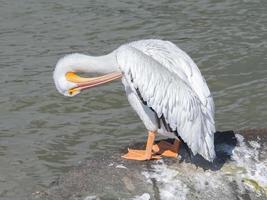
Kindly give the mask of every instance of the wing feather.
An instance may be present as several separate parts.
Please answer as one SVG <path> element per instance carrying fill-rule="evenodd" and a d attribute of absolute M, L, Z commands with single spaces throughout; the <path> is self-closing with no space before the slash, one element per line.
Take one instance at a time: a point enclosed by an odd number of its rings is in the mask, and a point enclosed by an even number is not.
<path fill-rule="evenodd" d="M 188 84 L 197 95 L 202 103 L 208 110 L 214 116 L 214 103 L 209 89 L 204 78 L 202 77 L 201 73 L 198 68 L 194 62 L 185 52 L 180 49 L 174 44 L 172 42 L 160 40 L 151 39 L 149 40 L 141 40 L 128 44 L 140 50 L 144 53 L 150 56 L 156 60 L 169 70 L 174 73 L 175 73 L 184 81 Z"/>
<path fill-rule="evenodd" d="M 197 93 L 192 89 L 188 83 L 175 73 L 164 66 L 164 65 L 143 52 L 132 46 L 128 45 L 122 45 L 117 51 L 117 61 L 125 79 L 126 79 L 133 91 L 139 90 L 141 97 L 147 102 L 147 106 L 151 107 L 157 114 L 159 119 L 163 116 L 174 132 L 176 129 L 179 135 L 188 145 L 194 154 L 198 153 L 208 160 L 213 160 L 215 156 L 213 139 L 214 141 L 214 131 L 215 131 L 213 118 L 208 114 L 207 116 L 207 110 Z M 192 73 L 188 67 L 189 73 Z"/>

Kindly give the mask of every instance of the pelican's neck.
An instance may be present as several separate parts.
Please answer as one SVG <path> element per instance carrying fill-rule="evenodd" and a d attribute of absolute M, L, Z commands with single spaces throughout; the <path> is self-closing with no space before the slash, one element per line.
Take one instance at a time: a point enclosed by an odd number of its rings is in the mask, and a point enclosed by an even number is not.
<path fill-rule="evenodd" d="M 117 71 L 119 71 L 117 64 L 115 55 L 115 51 L 111 53 L 103 56 L 90 56 L 82 54 L 78 54 L 78 53 L 68 55 L 63 58 L 58 62 L 59 68 L 64 68 L 63 72 L 64 71 L 67 72 L 71 71 L 75 72 L 96 73 L 105 74 Z"/>

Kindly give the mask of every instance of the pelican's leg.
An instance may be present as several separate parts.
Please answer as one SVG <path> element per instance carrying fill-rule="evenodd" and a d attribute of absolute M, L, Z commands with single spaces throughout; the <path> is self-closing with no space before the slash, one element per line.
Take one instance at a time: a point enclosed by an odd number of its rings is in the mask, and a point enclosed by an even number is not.
<path fill-rule="evenodd" d="M 180 146 L 181 141 L 179 139 L 175 139 L 174 143 L 173 144 L 169 144 L 171 143 L 165 141 L 161 141 L 157 144 L 153 145 L 153 152 L 154 152 L 160 155 L 168 157 L 175 157 L 175 159 L 178 155 L 178 153 Z"/>
<path fill-rule="evenodd" d="M 152 155 L 152 150 L 155 138 L 155 132 L 149 131 L 148 133 L 148 137 L 147 141 L 146 148 L 145 150 L 138 150 L 128 149 L 128 153 L 122 156 L 122 158 L 134 160 L 141 160 L 139 161 L 155 159 L 160 159 L 161 157 L 157 155 Z"/>

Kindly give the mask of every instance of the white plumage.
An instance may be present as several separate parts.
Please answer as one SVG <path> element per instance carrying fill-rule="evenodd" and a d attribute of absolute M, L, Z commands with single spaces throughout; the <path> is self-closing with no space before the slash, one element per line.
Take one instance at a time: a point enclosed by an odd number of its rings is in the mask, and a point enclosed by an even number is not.
<path fill-rule="evenodd" d="M 187 144 L 194 154 L 198 153 L 211 162 L 215 158 L 214 143 L 214 134 L 215 130 L 214 115 L 214 105 L 212 96 L 206 83 L 195 63 L 187 54 L 172 43 L 168 41 L 156 40 L 142 40 L 123 45 L 111 53 L 106 56 L 101 57 L 101 62 L 108 58 L 105 62 L 110 64 L 110 72 L 119 71 L 123 74 L 122 79 L 129 102 L 144 123 L 147 129 L 151 131 L 156 131 L 168 137 L 174 138 L 181 137 Z M 59 78 L 63 67 L 59 60 L 54 75 L 55 83 Z M 89 56 L 87 64 L 88 70 L 83 71 L 92 72 L 90 69 L 90 63 L 96 64 L 96 58 Z M 76 70 L 71 66 L 72 71 Z"/>

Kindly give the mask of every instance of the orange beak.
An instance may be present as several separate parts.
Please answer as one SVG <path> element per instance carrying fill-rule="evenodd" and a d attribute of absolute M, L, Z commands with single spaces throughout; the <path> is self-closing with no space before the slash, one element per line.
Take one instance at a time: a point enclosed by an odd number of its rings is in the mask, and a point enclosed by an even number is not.
<path fill-rule="evenodd" d="M 71 82 L 76 83 L 77 86 L 68 90 L 68 93 L 71 95 L 78 93 L 82 90 L 97 86 L 98 85 L 106 83 L 111 81 L 122 77 L 122 73 L 120 72 L 114 72 L 106 75 L 93 78 L 89 78 L 81 77 L 76 74 L 73 72 L 69 72 L 65 74 L 67 80 Z"/>

